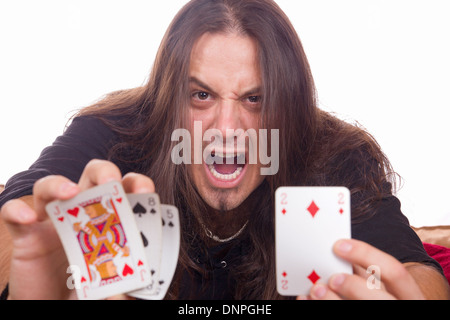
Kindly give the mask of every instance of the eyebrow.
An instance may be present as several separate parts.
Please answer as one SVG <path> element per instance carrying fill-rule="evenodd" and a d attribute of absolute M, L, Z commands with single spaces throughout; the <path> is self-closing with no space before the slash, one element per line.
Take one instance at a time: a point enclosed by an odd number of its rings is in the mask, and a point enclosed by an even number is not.
<path fill-rule="evenodd" d="M 201 87 L 207 91 L 212 93 L 215 94 L 214 90 L 213 90 L 207 85 L 195 77 L 190 77 L 189 80 L 190 83 L 193 83 Z"/>
<path fill-rule="evenodd" d="M 216 94 L 216 92 L 207 85 L 195 77 L 190 77 L 189 80 L 190 83 L 193 83 L 201 87 L 207 91 L 211 93 Z M 259 85 L 258 87 L 251 89 L 246 92 L 241 96 L 244 97 L 245 97 L 253 95 L 258 94 L 261 92 L 261 88 Z"/>

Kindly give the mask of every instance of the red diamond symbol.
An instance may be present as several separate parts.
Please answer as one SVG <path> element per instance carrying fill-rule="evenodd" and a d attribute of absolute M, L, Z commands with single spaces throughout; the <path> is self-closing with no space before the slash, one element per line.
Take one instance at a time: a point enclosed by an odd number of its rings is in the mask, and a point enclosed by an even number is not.
<path fill-rule="evenodd" d="M 286 209 L 284 209 L 281 211 L 284 216 L 287 212 Z"/>
<path fill-rule="evenodd" d="M 339 212 L 341 213 L 339 214 L 343 214 L 344 212 L 345 211 L 341 208 Z"/>
<path fill-rule="evenodd" d="M 283 272 L 282 275 L 283 277 L 287 277 L 287 273 L 285 272 Z"/>
<path fill-rule="evenodd" d="M 309 211 L 313 218 L 314 218 L 318 211 L 319 211 L 319 207 L 316 205 L 314 201 L 312 201 L 312 202 L 308 208 L 306 209 Z"/>
<path fill-rule="evenodd" d="M 313 271 L 308 277 L 309 280 L 314 284 L 320 279 L 320 275 L 319 277 L 318 275 L 313 269 Z"/>

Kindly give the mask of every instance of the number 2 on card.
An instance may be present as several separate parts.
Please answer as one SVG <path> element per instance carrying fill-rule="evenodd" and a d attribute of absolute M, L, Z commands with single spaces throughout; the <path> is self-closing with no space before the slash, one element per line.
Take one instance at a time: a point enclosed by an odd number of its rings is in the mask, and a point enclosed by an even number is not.
<path fill-rule="evenodd" d="M 281 196 L 281 205 L 287 205 L 287 193 L 282 193 Z"/>

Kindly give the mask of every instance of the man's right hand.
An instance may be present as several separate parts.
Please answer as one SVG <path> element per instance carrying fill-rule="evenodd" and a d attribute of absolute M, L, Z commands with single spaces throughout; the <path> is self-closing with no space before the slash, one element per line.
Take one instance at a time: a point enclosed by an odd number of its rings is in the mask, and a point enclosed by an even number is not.
<path fill-rule="evenodd" d="M 86 165 L 78 185 L 61 176 L 49 176 L 36 182 L 33 189 L 33 202 L 19 199 L 9 201 L 1 209 L 0 215 L 12 237 L 12 247 L 11 266 L 9 280 L 9 299 L 76 299 L 76 292 L 67 288 L 66 282 L 69 275 L 67 271 L 69 264 L 65 253 L 56 231 L 45 210 L 46 205 L 55 200 L 68 200 L 85 190 L 112 181 L 121 181 L 126 193 L 150 193 L 156 191 L 152 180 L 142 175 L 131 173 L 122 178 L 120 170 L 111 162 L 100 160 L 93 160 Z"/>
<path fill-rule="evenodd" d="M 13 248 L 12 252 L 9 282 L 9 299 L 63 299 L 70 298 L 70 292 L 67 287 L 63 285 L 68 276 L 66 272 L 68 265 L 67 259 L 63 248 L 56 231 L 45 210 L 45 205 L 54 200 L 61 200 L 70 199 L 80 192 L 80 188 L 66 178 L 54 176 L 50 176 L 36 182 L 33 191 L 33 207 L 21 199 L 8 201 L 2 208 L 1 215 L 11 235 Z"/>

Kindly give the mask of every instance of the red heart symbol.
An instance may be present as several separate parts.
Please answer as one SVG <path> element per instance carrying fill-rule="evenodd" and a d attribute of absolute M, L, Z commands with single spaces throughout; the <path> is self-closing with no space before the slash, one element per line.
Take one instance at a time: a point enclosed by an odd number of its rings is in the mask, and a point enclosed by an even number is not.
<path fill-rule="evenodd" d="M 116 201 L 120 203 L 122 202 L 122 198 L 116 198 Z"/>
<path fill-rule="evenodd" d="M 139 260 L 138 262 L 138 266 L 142 266 L 143 264 L 142 260 Z"/>
<path fill-rule="evenodd" d="M 59 221 L 62 222 L 64 221 L 64 217 L 62 217 L 58 218 Z"/>
<path fill-rule="evenodd" d="M 125 278 L 128 275 L 132 275 L 134 272 L 132 268 L 127 264 L 126 263 L 122 272 L 122 274 Z"/>
<path fill-rule="evenodd" d="M 81 279 L 81 283 L 83 283 L 87 281 L 85 277 L 82 277 Z"/>
<path fill-rule="evenodd" d="M 68 214 L 69 214 L 75 217 L 76 219 L 77 217 L 79 212 L 79 208 L 77 207 L 73 208 L 75 209 L 69 209 L 67 210 Z"/>

